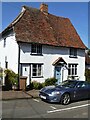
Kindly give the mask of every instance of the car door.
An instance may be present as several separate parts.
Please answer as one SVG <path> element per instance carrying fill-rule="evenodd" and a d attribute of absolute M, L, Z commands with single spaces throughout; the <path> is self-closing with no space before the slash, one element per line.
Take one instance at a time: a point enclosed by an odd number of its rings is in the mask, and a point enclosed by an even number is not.
<path fill-rule="evenodd" d="M 88 98 L 88 84 L 86 82 L 82 81 L 83 82 L 79 82 L 76 87 L 74 92 L 75 94 L 76 99 L 83 99 Z"/>

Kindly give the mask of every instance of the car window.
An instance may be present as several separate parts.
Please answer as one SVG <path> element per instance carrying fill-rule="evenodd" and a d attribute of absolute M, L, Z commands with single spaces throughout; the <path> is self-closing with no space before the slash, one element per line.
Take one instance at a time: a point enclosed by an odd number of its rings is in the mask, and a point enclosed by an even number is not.
<path fill-rule="evenodd" d="M 88 84 L 84 82 L 80 82 L 79 84 L 78 82 L 77 88 L 83 88 L 88 86 Z"/>
<path fill-rule="evenodd" d="M 74 81 L 70 81 L 66 80 L 68 81 L 64 81 L 59 85 L 56 87 L 62 87 L 60 86 L 65 87 L 73 88 L 76 84 L 78 82 Z"/>

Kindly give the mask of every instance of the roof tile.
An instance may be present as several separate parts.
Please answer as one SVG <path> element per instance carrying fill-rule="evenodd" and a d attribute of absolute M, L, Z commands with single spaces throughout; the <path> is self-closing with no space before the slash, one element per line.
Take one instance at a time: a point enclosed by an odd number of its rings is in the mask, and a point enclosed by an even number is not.
<path fill-rule="evenodd" d="M 39 10 L 38 9 L 26 7 L 24 6 L 26 10 L 23 15 L 14 26 L 14 30 L 16 34 L 16 39 L 18 42 L 22 42 L 37 43 L 45 44 L 50 45 L 56 46 L 71 47 L 84 49 L 86 48 L 79 36 L 74 27 L 68 18 L 59 17 L 48 13 L 46 14 L 45 14 Z"/>

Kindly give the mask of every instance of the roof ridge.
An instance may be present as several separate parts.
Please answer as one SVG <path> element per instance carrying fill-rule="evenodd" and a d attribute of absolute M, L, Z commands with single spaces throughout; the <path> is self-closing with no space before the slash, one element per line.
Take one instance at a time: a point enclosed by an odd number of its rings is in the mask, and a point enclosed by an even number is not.
<path fill-rule="evenodd" d="M 41 12 L 42 13 L 45 13 L 40 11 L 40 9 L 32 7 L 31 5 L 31 7 L 24 5 L 25 6 L 21 6 L 28 10 L 32 9 L 33 10 L 37 10 Z M 58 18 L 66 19 L 71 20 L 69 18 L 56 15 L 49 13 L 48 14 Z M 46 14 L 45 14 L 46 16 L 48 15 Z"/>
<path fill-rule="evenodd" d="M 18 22 L 21 17 L 22 17 L 26 10 L 23 6 L 22 9 L 18 16 L 16 18 L 11 24 L 12 24 L 12 26 Z"/>

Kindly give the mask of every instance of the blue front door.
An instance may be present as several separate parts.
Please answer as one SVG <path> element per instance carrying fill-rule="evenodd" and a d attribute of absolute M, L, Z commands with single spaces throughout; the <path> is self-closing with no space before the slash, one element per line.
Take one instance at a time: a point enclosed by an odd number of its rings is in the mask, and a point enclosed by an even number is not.
<path fill-rule="evenodd" d="M 58 80 L 57 83 L 59 85 L 61 81 L 61 67 L 55 67 L 55 78 Z"/>

